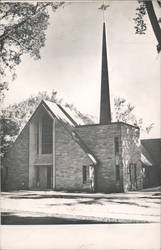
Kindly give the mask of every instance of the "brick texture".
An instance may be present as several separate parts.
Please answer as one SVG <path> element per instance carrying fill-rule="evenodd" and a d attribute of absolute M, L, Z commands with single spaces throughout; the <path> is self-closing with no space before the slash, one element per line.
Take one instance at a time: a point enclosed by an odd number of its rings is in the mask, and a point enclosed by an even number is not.
<path fill-rule="evenodd" d="M 18 137 L 11 149 L 10 149 L 6 155 L 4 162 L 5 162 L 5 165 L 8 169 L 8 176 L 6 180 L 6 189 L 9 190 L 20 189 L 24 189 L 28 188 L 29 164 L 29 130 L 28 126 L 26 126 Z"/>
<path fill-rule="evenodd" d="M 63 126 L 60 122 L 56 120 L 56 125 L 55 144 L 55 148 L 56 152 L 55 153 L 56 175 L 56 190 L 90 190 L 90 184 L 83 184 L 83 180 L 82 169 L 83 165 L 90 165 L 91 161 L 90 160 L 86 154 L 77 143 L 73 140 L 72 136 Z"/>
<path fill-rule="evenodd" d="M 131 190 L 142 189 L 142 177 L 141 164 L 140 159 L 141 155 L 139 147 L 139 129 L 130 125 L 122 123 L 113 123 L 109 125 L 102 125 L 86 126 L 78 127 L 77 131 L 81 137 L 86 143 L 87 145 L 97 158 L 99 163 L 96 169 L 97 181 L 96 188 L 98 192 L 119 192 Z M 137 184 L 135 187 L 131 187 L 130 178 L 128 171 L 128 167 L 130 163 L 136 164 Z M 119 152 L 115 155 L 115 145 L 114 143 L 115 137 L 118 137 L 119 145 Z M 116 181 L 116 165 L 119 165 L 120 179 Z"/>
<path fill-rule="evenodd" d="M 77 131 L 81 137 L 85 142 L 90 149 L 98 159 L 99 163 L 96 168 L 96 188 L 98 192 L 112 192 L 117 191 L 116 183 L 116 179 L 115 162 L 116 164 L 114 145 L 114 137 L 118 137 L 120 140 L 120 125 L 118 124 L 111 124 L 109 125 L 105 125 L 85 126 L 79 127 L 78 126 Z"/>

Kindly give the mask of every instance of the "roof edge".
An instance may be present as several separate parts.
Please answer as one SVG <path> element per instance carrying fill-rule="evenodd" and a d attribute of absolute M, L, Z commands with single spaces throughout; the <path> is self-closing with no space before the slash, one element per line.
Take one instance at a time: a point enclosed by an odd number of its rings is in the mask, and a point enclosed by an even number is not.
<path fill-rule="evenodd" d="M 115 124 L 122 125 L 120 124 L 132 127 L 140 130 L 141 129 L 137 126 L 122 122 L 112 122 L 108 124 L 102 124 L 98 123 L 94 124 L 90 124 L 80 125 L 76 126 L 76 128 L 79 127 L 84 127 L 87 126 L 85 127 L 90 126 L 109 126 Z"/>

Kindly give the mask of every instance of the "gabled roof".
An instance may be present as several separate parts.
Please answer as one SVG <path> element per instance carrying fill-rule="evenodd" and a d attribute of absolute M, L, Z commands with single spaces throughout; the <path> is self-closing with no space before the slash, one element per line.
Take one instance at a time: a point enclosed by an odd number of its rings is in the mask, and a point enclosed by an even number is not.
<path fill-rule="evenodd" d="M 146 149 L 142 144 L 140 145 L 141 151 L 141 162 L 146 166 L 152 166 L 153 165 L 153 161 Z"/>
<path fill-rule="evenodd" d="M 154 139 L 147 139 L 141 140 L 142 148 L 142 152 L 147 156 L 145 157 L 149 158 L 153 166 L 154 165 L 161 165 L 161 138 L 158 138 Z"/>
<path fill-rule="evenodd" d="M 62 106 L 52 102 L 46 101 L 43 100 L 39 105 L 40 106 L 42 105 L 50 114 L 52 118 L 57 118 L 72 137 L 75 142 L 79 145 L 93 164 L 96 165 L 98 162 L 96 158 L 93 153 L 92 153 L 84 142 L 76 132 L 74 127 L 78 125 L 74 120 L 66 111 Z"/>
<path fill-rule="evenodd" d="M 40 104 L 40 106 L 42 102 L 42 105 L 45 105 L 45 107 L 49 108 L 53 115 L 59 119 L 60 120 L 67 124 L 68 124 L 74 127 L 75 126 L 78 124 L 73 120 L 71 116 L 69 116 L 67 112 L 60 106 L 62 105 L 59 105 L 53 102 L 48 101 L 44 101 L 44 99 Z"/>

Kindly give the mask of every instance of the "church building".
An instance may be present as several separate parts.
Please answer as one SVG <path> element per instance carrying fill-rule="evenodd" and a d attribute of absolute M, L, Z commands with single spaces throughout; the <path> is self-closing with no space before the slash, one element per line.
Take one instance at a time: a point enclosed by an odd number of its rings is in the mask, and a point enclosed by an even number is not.
<path fill-rule="evenodd" d="M 100 110 L 100 120 L 98 124 L 82 125 L 74 118 L 70 112 L 62 106 L 55 103 L 42 100 L 30 119 L 6 155 L 5 160 L 5 168 L 7 169 L 6 190 L 25 189 L 52 190 L 75 191 L 102 192 L 125 192 L 131 190 L 137 190 L 143 187 L 141 158 L 141 154 L 139 146 L 139 128 L 122 122 L 111 122 L 111 113 L 108 68 L 107 55 L 105 22 L 103 25 L 102 55 L 101 91 Z"/>

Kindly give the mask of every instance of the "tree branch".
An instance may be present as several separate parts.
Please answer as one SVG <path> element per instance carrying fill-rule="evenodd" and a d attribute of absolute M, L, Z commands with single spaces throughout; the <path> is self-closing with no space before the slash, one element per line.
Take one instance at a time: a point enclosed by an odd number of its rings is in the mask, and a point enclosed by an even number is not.
<path fill-rule="evenodd" d="M 147 11 L 152 27 L 156 38 L 158 42 L 157 49 L 159 53 L 161 50 L 161 31 L 156 15 L 154 10 L 152 1 L 144 1 Z"/>

